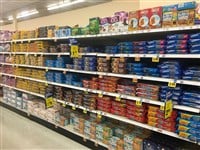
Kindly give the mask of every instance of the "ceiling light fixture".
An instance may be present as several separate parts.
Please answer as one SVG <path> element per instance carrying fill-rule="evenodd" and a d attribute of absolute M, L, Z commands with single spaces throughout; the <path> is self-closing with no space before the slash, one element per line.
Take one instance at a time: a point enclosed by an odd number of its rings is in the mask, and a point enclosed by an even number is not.
<path fill-rule="evenodd" d="M 40 12 L 35 9 L 32 10 L 27 11 L 23 11 L 17 14 L 16 18 L 18 19 L 30 16 L 36 14 L 38 14 Z M 13 16 L 9 16 L 8 19 L 9 21 L 13 20 Z"/>
<path fill-rule="evenodd" d="M 53 10 L 58 9 L 63 7 L 67 7 L 80 3 L 84 2 L 86 0 L 76 0 L 72 1 L 66 0 L 68 1 L 65 1 L 57 3 L 51 4 L 47 6 L 47 10 Z"/>
<path fill-rule="evenodd" d="M 3 23 L 5 21 L 1 20 L 0 19 L 0 23 Z"/>

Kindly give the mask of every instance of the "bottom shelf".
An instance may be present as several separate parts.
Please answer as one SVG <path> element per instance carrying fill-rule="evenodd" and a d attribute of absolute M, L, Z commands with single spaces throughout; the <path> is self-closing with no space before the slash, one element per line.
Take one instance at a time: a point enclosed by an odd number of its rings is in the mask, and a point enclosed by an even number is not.
<path fill-rule="evenodd" d="M 32 114 L 31 114 L 25 110 L 17 108 L 13 106 L 2 101 L 2 98 L 0 98 L 0 106 L 2 106 L 21 115 L 45 126 L 73 140 L 78 142 L 79 143 L 92 149 L 93 150 L 107 150 L 108 148 L 109 147 L 105 144 L 101 142 L 97 141 L 93 139 L 90 139 L 86 137 L 82 134 L 78 133 L 74 131 L 71 125 L 65 126 L 61 126 L 52 122 L 50 122 Z"/>

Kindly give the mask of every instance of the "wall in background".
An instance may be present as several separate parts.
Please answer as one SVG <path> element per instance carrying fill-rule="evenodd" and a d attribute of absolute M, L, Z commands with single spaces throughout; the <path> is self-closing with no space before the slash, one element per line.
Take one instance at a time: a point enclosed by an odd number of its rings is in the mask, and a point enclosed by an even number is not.
<path fill-rule="evenodd" d="M 94 6 L 84 8 L 71 11 L 63 12 L 65 13 L 60 13 L 44 17 L 42 17 L 25 21 L 19 22 L 18 25 L 18 30 L 31 30 L 41 26 L 52 25 L 57 25 L 61 26 L 66 25 L 73 26 L 79 23 L 80 26 L 84 26 L 88 25 L 89 21 L 89 18 L 98 16 L 100 17 L 111 16 L 115 12 L 125 10 L 123 11 L 137 10 L 139 7 L 139 1 L 137 0 L 112 0 L 114 1 L 102 4 L 101 4 Z M 7 26 L 3 26 L 2 29 L 13 30 L 14 30 L 14 26 L 12 25 L 5 25 Z"/>

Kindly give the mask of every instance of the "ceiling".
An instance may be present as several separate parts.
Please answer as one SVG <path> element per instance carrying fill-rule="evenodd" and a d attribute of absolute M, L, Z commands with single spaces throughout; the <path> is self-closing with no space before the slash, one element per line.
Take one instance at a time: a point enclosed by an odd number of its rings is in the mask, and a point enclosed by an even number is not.
<path fill-rule="evenodd" d="M 50 15 L 56 13 L 72 10 L 84 7 L 86 7 L 99 4 L 102 3 L 112 1 L 110 0 L 85 0 L 85 2 L 75 5 L 54 10 L 50 11 L 48 11 L 46 6 L 50 4 L 59 3 L 57 2 L 61 2 L 64 0 L 0 0 L 0 20 L 3 20 L 3 23 L 0 24 L 7 24 L 12 23 L 12 21 L 8 21 L 8 16 L 15 15 L 20 12 L 33 9 L 37 9 L 39 12 L 39 14 L 38 14 L 21 19 L 16 20 L 19 21 L 21 21 L 34 18 L 39 17 Z M 75 0 L 71 0 L 69 1 L 73 1 Z"/>

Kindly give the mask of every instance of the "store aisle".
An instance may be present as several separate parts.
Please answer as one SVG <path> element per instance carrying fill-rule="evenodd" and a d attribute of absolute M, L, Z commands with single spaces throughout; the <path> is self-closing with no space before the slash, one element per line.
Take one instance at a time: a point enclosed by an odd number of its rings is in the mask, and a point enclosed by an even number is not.
<path fill-rule="evenodd" d="M 81 145 L 45 127 L 39 124 L 21 116 L 15 113 L 0 106 L 0 150 L 89 150 L 88 148 Z"/>

